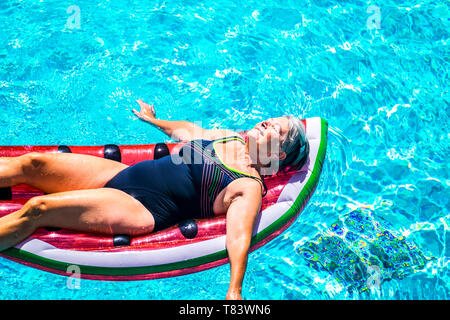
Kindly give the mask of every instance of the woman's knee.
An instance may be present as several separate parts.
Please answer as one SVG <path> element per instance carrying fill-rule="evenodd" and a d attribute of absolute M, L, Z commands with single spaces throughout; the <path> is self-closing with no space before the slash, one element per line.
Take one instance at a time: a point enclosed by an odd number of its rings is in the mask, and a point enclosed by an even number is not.
<path fill-rule="evenodd" d="M 23 155 L 19 157 L 19 161 L 21 168 L 21 170 L 24 176 L 29 176 L 33 175 L 38 171 L 44 166 L 46 161 L 46 157 L 44 153 L 32 152 Z"/>
<path fill-rule="evenodd" d="M 40 220 L 45 216 L 46 212 L 48 212 L 49 202 L 46 196 L 38 196 L 30 199 L 24 206 L 25 211 L 24 212 L 24 217 L 28 219 L 33 222 L 36 222 Z"/>

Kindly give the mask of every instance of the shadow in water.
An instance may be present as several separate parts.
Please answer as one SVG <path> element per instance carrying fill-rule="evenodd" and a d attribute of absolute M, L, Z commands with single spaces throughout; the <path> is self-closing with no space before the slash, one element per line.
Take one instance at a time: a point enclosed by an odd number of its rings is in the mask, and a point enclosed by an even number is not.
<path fill-rule="evenodd" d="M 373 212 L 367 208 L 362 207 L 340 216 L 325 232 L 319 233 L 311 240 L 298 246 L 295 251 L 313 268 L 319 271 L 325 271 L 332 274 L 340 284 L 344 286 L 349 292 L 355 291 L 362 292 L 391 279 L 401 279 L 422 269 L 432 258 L 424 256 L 423 252 L 412 241 L 408 240 L 397 232 L 392 230 L 392 226 L 388 222 L 378 218 L 375 220 Z"/>

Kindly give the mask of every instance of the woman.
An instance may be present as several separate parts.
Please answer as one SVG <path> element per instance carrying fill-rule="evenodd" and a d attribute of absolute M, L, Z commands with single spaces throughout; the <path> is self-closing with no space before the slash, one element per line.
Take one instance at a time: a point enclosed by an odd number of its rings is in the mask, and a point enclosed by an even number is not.
<path fill-rule="evenodd" d="M 259 212 L 266 187 L 260 175 L 274 168 L 298 167 L 304 164 L 309 148 L 301 121 L 294 117 L 271 118 L 258 124 L 248 132 L 246 141 L 235 131 L 222 129 L 206 130 L 188 121 L 169 121 L 157 119 L 153 107 L 138 99 L 141 111 L 132 110 L 141 119 L 158 127 L 173 139 L 186 142 L 177 153 L 155 160 L 149 160 L 130 166 L 115 161 L 87 155 L 58 153 L 29 153 L 18 157 L 0 158 L 0 188 L 22 184 L 26 184 L 42 190 L 46 195 L 32 198 L 19 210 L 0 219 L 0 252 L 22 241 L 40 227 L 57 227 L 93 233 L 142 235 L 169 227 L 186 218 L 203 218 L 226 214 L 227 224 L 226 244 L 231 267 L 231 278 L 226 299 L 241 299 L 241 290 L 255 218 Z"/>

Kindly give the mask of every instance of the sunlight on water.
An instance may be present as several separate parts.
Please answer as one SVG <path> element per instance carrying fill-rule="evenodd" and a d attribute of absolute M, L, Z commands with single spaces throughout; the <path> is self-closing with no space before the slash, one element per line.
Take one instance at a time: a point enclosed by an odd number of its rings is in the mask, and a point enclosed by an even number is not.
<path fill-rule="evenodd" d="M 7 1 L 0 2 L 0 21 L 2 28 L 0 39 L 0 134 L 3 145 L 44 144 L 86 145 L 155 143 L 169 140 L 164 134 L 137 119 L 132 113 L 137 98 L 154 104 L 158 117 L 164 119 L 198 121 L 206 128 L 248 129 L 262 119 L 288 114 L 304 117 L 321 116 L 329 121 L 327 155 L 319 184 L 307 207 L 294 224 L 278 238 L 250 255 L 243 293 L 247 299 L 448 299 L 450 295 L 449 190 L 449 95 L 448 88 L 450 11 L 447 3 L 431 1 L 308 1 L 301 4 L 297 1 L 135 1 Z M 223 299 L 228 287 L 229 265 L 199 273 L 170 279 L 133 282 L 101 282 L 82 280 L 80 290 L 68 289 L 67 278 L 39 271 L 0 258 L 0 299 Z"/>

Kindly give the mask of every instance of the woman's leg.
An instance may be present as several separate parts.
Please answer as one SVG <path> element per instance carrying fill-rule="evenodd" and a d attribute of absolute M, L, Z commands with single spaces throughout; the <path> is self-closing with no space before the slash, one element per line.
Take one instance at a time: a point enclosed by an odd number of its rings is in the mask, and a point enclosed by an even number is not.
<path fill-rule="evenodd" d="M 38 227 L 56 227 L 92 233 L 97 233 L 110 235 L 117 234 L 142 235 L 153 231 L 155 222 L 152 214 L 138 201 L 131 196 L 119 190 L 108 188 L 82 190 L 57 193 L 31 198 L 20 210 L 0 218 L 0 251 L 7 249 L 22 241 L 34 232 Z"/>
<path fill-rule="evenodd" d="M 61 192 L 65 191 L 89 189 L 101 188 L 113 177 L 128 166 L 119 162 L 94 156 L 68 153 L 37 153 L 33 152 L 17 157 L 4 157 L 0 158 L 0 188 L 12 186 L 20 184 L 26 184 L 39 189 L 46 193 Z"/>

